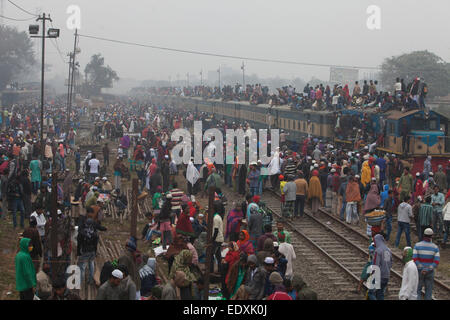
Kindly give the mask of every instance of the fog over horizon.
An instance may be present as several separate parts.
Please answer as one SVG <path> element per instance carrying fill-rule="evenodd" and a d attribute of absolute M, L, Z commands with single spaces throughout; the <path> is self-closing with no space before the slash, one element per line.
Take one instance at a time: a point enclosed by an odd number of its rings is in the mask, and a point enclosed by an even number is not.
<path fill-rule="evenodd" d="M 61 28 L 61 33 L 57 43 L 67 62 L 66 54 L 73 49 L 73 31 L 67 28 L 66 22 L 70 15 L 66 10 L 72 4 L 81 8 L 81 25 L 80 34 L 151 45 L 236 56 L 296 61 L 321 64 L 379 67 L 384 58 L 420 50 L 427 50 L 434 53 L 446 61 L 450 61 L 450 43 L 439 39 L 450 32 L 450 0 L 435 0 L 431 3 L 415 0 L 349 0 L 339 1 L 327 0 L 312 2 L 289 0 L 270 1 L 262 0 L 229 1 L 197 0 L 182 1 L 178 0 L 133 0 L 126 2 L 115 0 L 14 0 L 17 4 L 34 13 L 50 13 L 55 28 Z M 77 56 L 82 72 L 93 54 L 101 53 L 105 59 L 105 64 L 111 66 L 125 82 L 138 84 L 144 80 L 186 80 L 186 74 L 190 73 L 190 85 L 199 84 L 200 78 L 199 71 L 203 70 L 203 80 L 216 81 L 218 67 L 239 72 L 242 60 L 163 51 L 148 48 L 108 42 L 81 37 L 79 43 L 81 53 Z M 319 67 L 245 61 L 247 75 L 256 75 L 260 78 L 302 79 L 307 81 L 314 77 L 328 81 L 330 72 L 328 67 Z M 68 67 L 62 60 L 53 44 L 46 40 L 46 63 L 51 65 L 51 70 L 46 74 L 46 79 L 67 77 Z M 381 30 L 368 30 L 366 23 L 369 15 L 365 12 L 371 4 L 381 8 Z M 3 16 L 21 19 L 31 17 L 8 2 L 3 0 Z M 2 20 L 5 25 L 17 26 L 19 30 L 28 32 L 28 24 L 37 24 L 32 21 L 21 22 Z M 40 39 L 33 39 L 37 61 L 40 65 Z M 366 72 L 376 72 L 373 70 L 361 70 L 360 74 Z M 120 90 L 121 81 L 115 87 Z"/>

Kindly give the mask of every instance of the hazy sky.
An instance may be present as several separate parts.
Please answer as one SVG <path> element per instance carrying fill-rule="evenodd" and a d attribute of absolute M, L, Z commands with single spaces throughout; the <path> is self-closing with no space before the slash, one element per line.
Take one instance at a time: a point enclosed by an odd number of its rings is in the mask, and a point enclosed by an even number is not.
<path fill-rule="evenodd" d="M 450 62 L 450 43 L 446 40 L 450 30 L 450 0 L 425 1 L 421 0 L 324 0 L 318 1 L 284 0 L 271 1 L 263 0 L 133 0 L 12 0 L 27 10 L 50 13 L 55 27 L 61 28 L 61 36 L 58 41 L 62 52 L 66 53 L 73 48 L 73 31 L 67 29 L 66 22 L 69 16 L 66 12 L 68 5 L 78 5 L 81 10 L 81 34 L 91 35 L 146 44 L 232 55 L 343 65 L 379 66 L 383 58 L 416 50 L 430 50 Z M 180 79 L 186 79 L 186 73 L 198 75 L 201 68 L 206 79 L 208 70 L 216 70 L 220 64 L 231 66 L 238 71 L 242 61 L 162 51 L 81 38 L 79 59 L 83 69 L 92 54 L 101 52 L 110 66 L 123 78 L 147 79 L 176 80 L 178 72 Z M 329 76 L 329 68 L 277 64 L 246 61 L 246 72 L 264 77 L 301 77 L 308 81 L 312 75 L 326 80 Z M 366 25 L 368 17 L 366 10 L 369 5 L 378 5 L 381 9 L 381 30 L 370 31 Z M 54 67 L 52 73 L 66 74 L 68 67 L 64 65 L 53 46 L 47 42 L 47 62 L 53 60 Z M 30 17 L 4 0 L 4 16 L 16 18 Z M 29 22 L 16 22 L 4 20 L 6 24 L 18 26 L 20 30 L 27 30 Z"/>

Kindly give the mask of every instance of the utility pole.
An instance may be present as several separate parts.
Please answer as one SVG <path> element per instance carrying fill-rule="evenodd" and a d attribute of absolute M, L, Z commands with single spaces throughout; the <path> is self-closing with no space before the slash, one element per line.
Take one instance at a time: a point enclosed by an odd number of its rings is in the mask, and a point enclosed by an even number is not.
<path fill-rule="evenodd" d="M 187 74 L 187 87 L 189 87 L 189 71 Z"/>
<path fill-rule="evenodd" d="M 74 82 L 75 68 L 76 54 L 78 35 L 78 30 L 77 28 L 75 32 L 74 45 L 74 49 L 72 55 L 72 70 L 70 84 L 70 90 L 69 99 L 67 121 L 67 136 L 68 136 L 70 129 L 70 119 L 72 102 L 73 90 Z"/>
<path fill-rule="evenodd" d="M 241 68 L 243 73 L 243 88 L 245 92 L 245 67 L 244 62 L 243 60 Z"/>
<path fill-rule="evenodd" d="M 202 69 L 200 72 L 201 82 L 201 87 L 203 85 L 202 76 Z"/>
<path fill-rule="evenodd" d="M 37 21 L 42 21 L 42 36 L 37 36 L 39 29 L 39 25 L 30 25 L 29 30 L 30 34 L 32 34 L 31 38 L 42 38 L 42 55 L 41 78 L 41 116 L 40 123 L 41 129 L 40 133 L 41 151 L 41 161 L 43 161 L 44 157 L 45 146 L 44 142 L 43 133 L 44 127 L 43 129 L 44 107 L 44 95 L 45 89 L 44 91 L 45 73 L 45 38 L 55 38 L 59 37 L 59 29 L 54 29 L 52 28 L 48 30 L 48 35 L 46 36 L 45 24 L 47 20 L 53 22 L 49 14 L 48 16 L 44 13 L 35 20 Z"/>
<path fill-rule="evenodd" d="M 72 62 L 73 54 L 71 53 L 68 54 L 69 58 L 69 72 L 67 86 L 68 90 L 67 95 L 67 112 L 69 115 L 70 105 L 70 94 L 71 82 Z M 67 133 L 69 132 L 70 120 L 69 116 L 68 118 L 67 123 Z"/>
<path fill-rule="evenodd" d="M 35 21 L 39 21 L 42 20 L 42 55 L 41 78 L 41 117 L 40 122 L 41 130 L 40 134 L 41 146 L 41 161 L 42 163 L 44 159 L 45 147 L 43 135 L 43 131 L 44 127 L 43 125 L 44 111 L 44 91 L 45 69 L 45 37 L 46 39 L 45 32 L 45 24 L 46 20 L 52 21 L 50 17 L 46 17 L 45 13 L 44 12 L 42 18 L 41 16 Z"/>
<path fill-rule="evenodd" d="M 51 231 L 50 238 L 52 258 L 51 259 L 52 281 L 56 280 L 61 270 L 60 271 L 61 264 L 57 262 L 58 252 L 57 248 L 58 244 L 58 226 L 57 219 L 58 221 L 57 212 L 57 186 L 58 172 L 53 169 L 52 171 L 52 184 L 51 189 L 52 187 L 51 198 Z M 53 161 L 53 168 L 55 164 Z"/>
<path fill-rule="evenodd" d="M 215 212 L 214 207 L 215 191 L 215 187 L 211 186 L 208 190 L 209 196 L 208 210 L 207 229 L 207 241 L 206 256 L 206 260 L 204 284 L 204 300 L 208 300 L 209 296 L 210 272 L 211 265 L 213 252 L 212 251 L 212 245 L 213 247 L 212 241 L 213 221 Z"/>
<path fill-rule="evenodd" d="M 220 92 L 221 84 L 220 69 L 220 65 L 218 71 L 217 69 L 218 74 L 219 86 L 219 90 Z"/>
<path fill-rule="evenodd" d="M 137 222 L 138 204 L 138 199 L 137 201 L 138 194 L 138 179 L 134 177 L 133 176 L 132 183 L 132 209 L 131 213 L 130 230 L 130 236 L 135 237 L 133 238 L 137 239 Z M 135 174 L 132 175 L 135 176 Z"/>

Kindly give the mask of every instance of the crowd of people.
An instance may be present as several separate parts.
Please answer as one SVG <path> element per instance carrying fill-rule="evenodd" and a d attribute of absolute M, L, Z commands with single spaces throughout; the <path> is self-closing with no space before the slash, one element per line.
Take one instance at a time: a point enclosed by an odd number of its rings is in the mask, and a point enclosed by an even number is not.
<path fill-rule="evenodd" d="M 266 104 L 273 106 L 288 105 L 297 111 L 306 109 L 335 111 L 344 109 L 350 106 L 357 108 L 377 108 L 381 112 L 386 112 L 390 110 L 405 110 L 424 109 L 426 97 L 428 93 L 428 87 L 423 78 L 417 77 L 406 84 L 404 79 L 396 78 L 392 85 L 385 85 L 391 89 L 387 91 L 381 91 L 377 80 L 363 80 L 363 82 L 355 81 L 352 92 L 349 84 L 330 84 L 326 85 L 320 84 L 313 86 L 307 83 L 301 92 L 291 85 L 284 86 L 276 89 L 276 93 L 271 94 L 269 88 L 260 84 L 248 84 L 244 87 L 238 83 L 234 86 L 228 85 L 221 87 L 198 86 L 181 88 L 175 87 L 152 88 L 148 89 L 151 94 L 176 95 L 191 97 L 201 97 L 205 99 L 221 99 L 225 101 L 246 101 L 253 105 Z"/>
<path fill-rule="evenodd" d="M 416 293 L 425 285 L 425 298 L 430 298 L 435 270 L 439 262 L 439 247 L 430 240 L 438 239 L 443 250 L 448 239 L 450 205 L 446 204 L 449 198 L 450 162 L 445 169 L 441 167 L 433 175 L 430 157 L 425 161 L 423 172 L 410 172 L 410 167 L 396 156 L 373 151 L 367 147 L 347 151 L 314 138 L 305 139 L 299 152 L 288 149 L 284 134 L 280 149 L 273 153 L 269 165 L 262 165 L 261 161 L 242 164 L 193 163 L 193 157 L 187 165 L 176 164 L 170 152 L 176 143 L 169 138 L 173 130 L 183 127 L 190 128 L 194 120 L 210 118 L 209 114 L 188 112 L 172 107 L 123 101 L 90 114 L 94 125 L 92 138 L 102 149 L 103 160 L 98 160 L 94 152 L 88 151 L 82 163 L 80 150 L 74 143 L 75 133 L 64 136 L 53 146 L 49 135 L 44 164 L 25 146 L 18 150 L 14 137 L 33 137 L 29 127 L 12 130 L 13 137 L 4 138 L 7 155 L 3 155 L 2 196 L 3 200 L 3 180 L 7 181 L 7 201 L 2 201 L 4 217 L 11 208 L 15 225 L 15 211 L 21 211 L 21 228 L 27 218 L 30 226 L 23 233 L 16 261 L 16 285 L 22 299 L 76 299 L 76 294 L 65 287 L 66 269 L 71 261 L 72 243 L 77 244 L 76 263 L 80 266 L 82 283 L 98 285 L 98 300 L 204 299 L 204 269 L 207 248 L 212 246 L 211 281 L 220 284 L 220 295 L 226 299 L 278 300 L 317 299 L 317 294 L 303 282 L 300 271 L 292 267 L 296 258 L 288 230 L 284 229 L 283 220 L 278 221 L 274 231 L 272 213 L 264 204 L 263 191 L 269 187 L 281 194 L 281 208 L 285 220 L 302 219 L 308 201 L 313 215 L 323 206 L 350 224 L 364 224 L 363 216 L 377 210 L 385 210 L 386 220 L 381 226 L 366 228 L 373 241 L 374 255 L 368 266 L 377 265 L 381 268 L 382 288 L 368 293 L 371 298 L 382 299 L 388 282 L 391 261 L 386 261 L 393 220 L 397 219 L 398 226 L 395 245 L 399 246 L 402 233 L 406 235 L 407 248 L 411 247 L 410 224 L 415 223 L 419 241 L 414 246 L 412 257 L 418 271 Z M 122 211 L 128 206 L 122 184 L 132 171 L 137 173 L 140 195 L 147 194 L 152 200 L 152 210 L 146 214 L 148 221 L 139 238 L 131 237 L 126 241 L 125 250 L 117 261 L 109 261 L 102 267 L 99 283 L 93 278 L 100 232 L 107 231 L 102 223 L 107 213 L 104 202 L 111 201 Z M 207 211 L 201 203 L 211 186 L 215 188 L 214 212 L 211 243 L 206 243 Z M 51 173 L 60 169 L 63 179 L 57 185 L 57 221 L 52 222 Z M 54 226 L 58 231 L 58 245 L 55 258 L 48 239 Z M 161 257 L 168 264 L 167 281 L 163 286 L 158 265 Z M 225 185 L 242 196 L 242 200 L 228 204 Z M 75 169 L 70 171 L 65 161 L 53 161 L 53 156 L 64 159 L 68 153 L 73 158 Z M 223 121 L 214 124 L 222 130 L 231 127 L 249 128 L 248 124 L 227 124 Z M 109 164 L 112 142 L 118 146 L 112 169 Z M 86 112 L 82 107 L 74 111 L 77 119 Z M 154 248 L 160 244 L 163 253 L 156 258 Z M 180 183 L 180 176 L 186 177 L 186 193 Z M 202 149 L 208 149 L 212 141 L 204 141 Z M 50 267 L 55 260 L 60 261 L 59 268 Z M 78 212 L 73 220 L 70 214 L 74 209 Z M 406 269 L 409 273 L 413 266 L 408 262 Z M 89 267 L 89 275 L 86 280 L 85 268 Z M 71 237 L 75 230 L 77 235 L 75 242 Z M 415 299 L 411 292 L 406 299 Z M 109 181 L 109 172 L 115 181 Z M 411 257 L 409 249 L 404 254 Z M 28 208 L 25 212 L 25 198 Z"/>

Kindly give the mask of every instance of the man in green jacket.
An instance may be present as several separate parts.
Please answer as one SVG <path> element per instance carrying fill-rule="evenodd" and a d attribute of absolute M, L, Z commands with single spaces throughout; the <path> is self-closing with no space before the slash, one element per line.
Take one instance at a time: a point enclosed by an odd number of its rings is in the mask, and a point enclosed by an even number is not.
<path fill-rule="evenodd" d="M 414 181 L 412 176 L 409 172 L 409 168 L 405 166 L 404 171 L 400 179 L 399 184 L 401 188 L 400 198 L 400 202 L 404 200 L 405 196 L 411 196 L 411 193 L 413 189 L 413 185 Z"/>
<path fill-rule="evenodd" d="M 36 286 L 36 272 L 29 252 L 33 249 L 30 245 L 31 239 L 27 238 L 22 238 L 20 241 L 20 250 L 17 254 L 15 258 L 16 278 L 16 288 L 20 293 L 20 300 L 33 300 L 34 296 L 34 289 Z"/>

